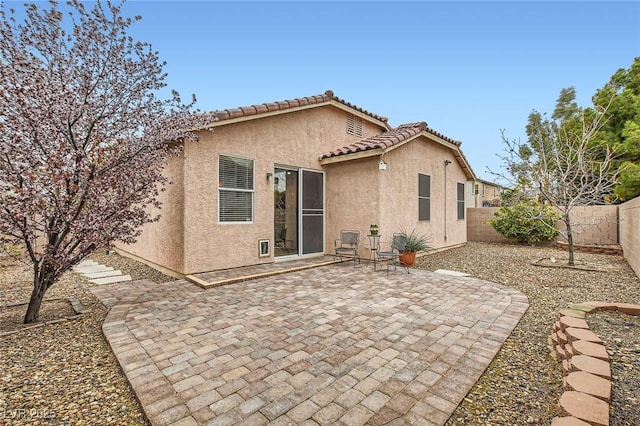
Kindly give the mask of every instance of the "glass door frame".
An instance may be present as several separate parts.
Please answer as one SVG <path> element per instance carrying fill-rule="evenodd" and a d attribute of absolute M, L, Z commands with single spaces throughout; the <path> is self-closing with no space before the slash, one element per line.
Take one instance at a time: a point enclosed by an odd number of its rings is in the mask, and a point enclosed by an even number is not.
<path fill-rule="evenodd" d="M 299 197 L 300 201 L 298 225 L 299 223 L 299 256 L 317 256 L 320 254 L 324 254 L 325 250 L 326 212 L 326 201 L 325 197 L 326 193 L 326 181 L 324 171 L 305 168 L 299 168 Z M 304 201 L 304 193 L 305 189 L 303 183 L 304 172 L 316 173 L 320 174 L 322 179 L 321 184 L 322 188 L 321 199 L 321 207 L 317 209 L 308 209 L 314 211 L 306 213 L 303 205 Z M 319 216 L 321 217 L 321 224 L 322 228 L 321 233 L 321 249 L 318 251 L 308 253 L 304 253 L 305 236 L 303 230 L 303 225 L 304 216 L 310 217 Z"/>
<path fill-rule="evenodd" d="M 277 255 L 278 251 L 282 249 L 278 247 L 277 242 L 284 241 L 284 250 L 288 252 L 287 245 L 287 235 L 284 236 L 284 240 L 278 239 L 276 235 L 277 230 L 275 225 L 276 215 L 276 208 L 275 199 L 273 204 L 274 212 L 274 227 L 273 231 L 274 245 L 274 259 L 288 259 L 299 256 L 300 250 L 300 227 L 299 222 L 300 212 L 300 202 L 299 198 L 300 194 L 300 175 L 299 168 L 295 167 L 276 164 L 274 167 L 274 195 L 276 182 L 275 181 L 278 177 L 278 171 L 293 172 L 297 174 L 295 183 L 297 185 L 295 194 L 296 198 L 295 215 L 295 222 L 294 226 L 295 234 L 295 241 L 293 241 L 295 247 L 295 251 L 291 253 L 287 252 L 283 254 Z M 285 226 L 287 222 L 287 219 L 292 219 L 285 215 Z M 285 195 L 287 190 L 285 180 Z"/>
<path fill-rule="evenodd" d="M 276 241 L 276 229 L 275 224 L 276 206 L 274 200 L 274 228 L 273 232 L 274 242 L 274 258 L 276 261 L 281 260 L 289 260 L 292 258 L 307 257 L 323 255 L 325 251 L 326 213 L 326 177 L 324 171 L 300 167 L 289 166 L 278 164 L 274 164 L 274 192 L 275 190 L 275 178 L 277 175 L 276 171 L 289 171 L 297 173 L 296 204 L 296 239 L 295 243 L 296 251 L 290 254 L 289 253 L 277 255 Z M 316 216 L 316 214 L 303 213 L 302 205 L 304 196 L 303 179 L 304 172 L 320 173 L 322 177 L 321 209 L 313 209 L 320 210 L 322 228 L 321 232 L 322 246 L 321 251 L 304 254 L 303 241 L 304 241 L 303 228 L 303 216 Z"/>

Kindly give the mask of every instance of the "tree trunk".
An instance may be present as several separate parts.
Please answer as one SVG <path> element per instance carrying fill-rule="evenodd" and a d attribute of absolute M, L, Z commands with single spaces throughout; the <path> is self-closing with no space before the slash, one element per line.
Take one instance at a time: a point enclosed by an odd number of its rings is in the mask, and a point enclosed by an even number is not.
<path fill-rule="evenodd" d="M 51 283 L 46 280 L 47 275 L 43 273 L 45 268 L 41 263 L 39 267 L 37 263 L 34 266 L 34 288 L 32 292 L 26 314 L 24 318 L 24 324 L 38 322 L 40 309 L 45 294 Z"/>
<path fill-rule="evenodd" d="M 569 259 L 569 260 L 568 264 L 573 266 L 574 264 L 574 244 L 572 234 L 571 225 L 568 214 L 567 214 L 564 221 L 565 221 L 567 236 Z"/>

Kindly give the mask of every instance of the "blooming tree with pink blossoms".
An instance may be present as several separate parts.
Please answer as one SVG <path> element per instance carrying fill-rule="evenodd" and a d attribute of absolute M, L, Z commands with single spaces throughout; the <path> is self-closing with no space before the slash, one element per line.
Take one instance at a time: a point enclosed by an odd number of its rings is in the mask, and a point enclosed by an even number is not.
<path fill-rule="evenodd" d="M 148 43 L 140 42 L 127 35 L 127 29 L 141 18 L 126 18 L 121 15 L 122 5 L 97 2 L 90 9 L 77 0 L 68 1 L 64 13 L 54 0 L 46 9 L 33 4 L 26 5 L 26 18 L 19 20 L 15 11 L 2 4 L 0 11 L 0 241 L 4 247 L 19 244 L 33 265 L 33 289 L 24 322 L 30 323 L 38 320 L 41 303 L 46 292 L 65 272 L 95 250 L 107 248 L 115 241 L 134 242 L 143 224 L 159 219 L 149 213 L 149 204 L 159 208 L 158 194 L 167 182 L 161 173 L 170 156 L 178 154 L 181 140 L 196 138 L 186 130 L 203 125 L 207 117 L 191 110 L 192 104 L 183 105 L 175 91 L 169 99 L 161 99 L 159 94 L 166 85 L 162 62 Z"/>

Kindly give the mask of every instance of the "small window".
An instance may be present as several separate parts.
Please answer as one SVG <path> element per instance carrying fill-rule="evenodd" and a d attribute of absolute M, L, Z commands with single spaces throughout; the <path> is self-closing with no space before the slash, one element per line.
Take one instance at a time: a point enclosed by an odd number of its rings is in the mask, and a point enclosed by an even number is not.
<path fill-rule="evenodd" d="M 460 220 L 464 220 L 465 218 L 465 209 L 464 190 L 465 186 L 464 183 L 457 183 L 457 219 Z"/>
<path fill-rule="evenodd" d="M 350 113 L 347 117 L 347 123 L 346 130 L 348 134 L 351 134 L 359 137 L 363 137 L 363 123 L 362 119 L 355 116 Z"/>
<path fill-rule="evenodd" d="M 250 159 L 220 155 L 219 160 L 219 222 L 253 222 L 254 171 L 254 161 Z"/>
<path fill-rule="evenodd" d="M 418 221 L 430 221 L 430 176 L 428 175 L 418 173 Z"/>

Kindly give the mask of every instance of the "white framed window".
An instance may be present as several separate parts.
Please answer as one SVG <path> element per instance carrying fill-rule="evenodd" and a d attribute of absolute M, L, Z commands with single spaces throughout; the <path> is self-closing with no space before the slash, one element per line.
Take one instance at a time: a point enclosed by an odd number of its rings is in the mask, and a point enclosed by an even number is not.
<path fill-rule="evenodd" d="M 464 183 L 457 183 L 457 192 L 456 196 L 457 202 L 457 219 L 460 220 L 464 220 L 465 218 L 465 202 L 464 197 L 465 187 Z"/>
<path fill-rule="evenodd" d="M 418 221 L 430 221 L 430 176 L 425 174 L 418 173 Z"/>
<path fill-rule="evenodd" d="M 254 160 L 250 159 L 225 155 L 219 155 L 219 223 L 242 223 L 253 222 L 254 186 Z"/>

